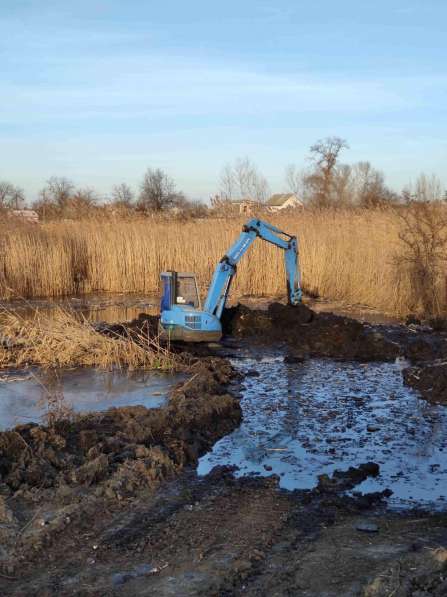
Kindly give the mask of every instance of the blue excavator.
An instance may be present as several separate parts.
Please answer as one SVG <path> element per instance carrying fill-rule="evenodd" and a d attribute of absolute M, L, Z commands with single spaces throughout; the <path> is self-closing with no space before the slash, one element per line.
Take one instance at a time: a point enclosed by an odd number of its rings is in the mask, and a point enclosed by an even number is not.
<path fill-rule="evenodd" d="M 162 336 L 166 336 L 172 341 L 197 342 L 208 342 L 219 341 L 222 336 L 221 318 L 228 296 L 232 280 L 236 272 L 238 263 L 257 237 L 284 250 L 288 303 L 295 306 L 301 302 L 302 294 L 300 283 L 300 276 L 297 238 L 286 233 L 272 225 L 258 219 L 251 219 L 245 224 L 239 237 L 216 266 L 203 308 L 201 304 L 196 277 L 193 273 L 184 273 L 169 271 L 161 273 L 162 289 L 160 324 Z"/>

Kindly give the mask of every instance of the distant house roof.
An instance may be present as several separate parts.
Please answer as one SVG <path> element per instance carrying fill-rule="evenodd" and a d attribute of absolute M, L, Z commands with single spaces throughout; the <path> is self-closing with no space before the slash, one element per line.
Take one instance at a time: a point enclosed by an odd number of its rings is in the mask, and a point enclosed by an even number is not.
<path fill-rule="evenodd" d="M 241 198 L 239 199 L 235 199 L 231 200 L 231 203 L 238 205 L 241 204 L 246 203 L 250 203 L 254 204 L 259 202 L 251 198 Z"/>
<path fill-rule="evenodd" d="M 295 194 L 293 193 L 278 193 L 272 195 L 266 203 L 270 206 L 282 206 L 288 199 L 293 198 L 297 199 L 299 201 Z"/>

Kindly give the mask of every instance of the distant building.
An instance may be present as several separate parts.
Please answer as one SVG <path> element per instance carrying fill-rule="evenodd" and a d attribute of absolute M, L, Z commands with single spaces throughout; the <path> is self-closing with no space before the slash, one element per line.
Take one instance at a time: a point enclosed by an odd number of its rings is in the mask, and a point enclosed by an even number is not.
<path fill-rule="evenodd" d="M 276 212 L 285 209 L 303 208 L 304 206 L 303 202 L 293 193 L 278 193 L 272 195 L 268 200 L 266 205 L 269 211 Z"/>
<path fill-rule="evenodd" d="M 250 198 L 240 198 L 242 199 L 232 200 L 231 205 L 234 209 L 239 211 L 240 214 L 245 214 L 250 215 L 259 208 L 260 204 L 259 201 L 256 201 Z"/>
<path fill-rule="evenodd" d="M 25 209 L 14 209 L 9 212 L 11 216 L 22 219 L 30 223 L 38 223 L 39 221 L 39 216 L 37 212 L 33 210 Z"/>

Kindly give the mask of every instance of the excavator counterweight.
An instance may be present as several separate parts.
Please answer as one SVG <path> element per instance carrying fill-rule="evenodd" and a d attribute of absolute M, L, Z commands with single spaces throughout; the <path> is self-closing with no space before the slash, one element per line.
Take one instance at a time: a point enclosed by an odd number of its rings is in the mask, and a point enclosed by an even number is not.
<path fill-rule="evenodd" d="M 300 273 L 298 259 L 298 246 L 296 237 L 292 236 L 269 224 L 258 219 L 252 219 L 245 224 L 239 237 L 217 265 L 202 309 L 195 274 L 170 271 L 161 273 L 162 292 L 160 324 L 162 333 L 174 341 L 198 342 L 205 341 L 218 341 L 222 336 L 221 318 L 228 296 L 232 279 L 236 273 L 237 264 L 257 237 L 284 250 L 288 304 L 295 305 L 301 301 Z"/>

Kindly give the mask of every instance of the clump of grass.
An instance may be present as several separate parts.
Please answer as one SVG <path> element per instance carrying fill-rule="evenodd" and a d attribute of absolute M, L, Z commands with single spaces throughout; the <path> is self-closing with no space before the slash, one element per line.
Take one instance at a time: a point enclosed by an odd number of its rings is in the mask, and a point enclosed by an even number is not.
<path fill-rule="evenodd" d="M 53 391 L 46 391 L 46 395 L 41 398 L 38 404 L 45 409 L 45 413 L 43 416 L 43 423 L 52 428 L 57 422 L 64 420 L 65 421 L 73 421 L 75 417 L 75 413 L 73 407 L 66 399 L 61 388 Z"/>
<path fill-rule="evenodd" d="M 166 347 L 162 346 L 157 338 L 149 337 L 135 330 L 125 337 L 118 335 L 106 335 L 94 329 L 87 320 L 61 308 L 57 308 L 49 315 L 42 314 L 39 310 L 35 310 L 32 318 L 26 320 L 16 313 L 4 310 L 0 314 L 0 330 L 4 340 L 0 347 L 0 367 L 35 365 L 46 367 L 59 367 L 90 366 L 105 369 L 118 368 L 130 370 L 140 368 L 149 369 L 172 370 L 177 367 L 177 360 Z"/>

